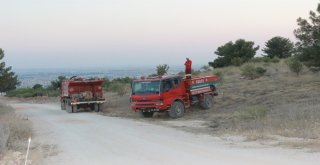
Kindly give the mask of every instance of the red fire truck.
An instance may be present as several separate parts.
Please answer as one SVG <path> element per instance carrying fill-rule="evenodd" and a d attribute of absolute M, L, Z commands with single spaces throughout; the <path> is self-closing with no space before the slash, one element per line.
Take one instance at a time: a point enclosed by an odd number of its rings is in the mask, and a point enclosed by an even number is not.
<path fill-rule="evenodd" d="M 73 77 L 68 80 L 62 81 L 61 86 L 61 109 L 71 113 L 77 112 L 80 108 L 86 108 L 88 107 L 97 112 L 102 111 L 103 107 L 103 103 L 105 102 L 105 98 L 103 96 L 103 91 L 102 87 L 103 81 L 99 79 L 85 79 L 77 77 Z"/>
<path fill-rule="evenodd" d="M 133 111 L 141 111 L 144 117 L 152 117 L 154 112 L 163 112 L 168 111 L 169 116 L 173 118 L 178 118 L 183 116 L 185 112 L 191 105 L 198 104 L 204 109 L 210 109 L 213 105 L 213 97 L 218 95 L 216 89 L 216 83 L 219 79 L 219 77 L 214 75 L 213 76 L 199 77 L 184 80 L 182 76 L 176 75 L 177 76 L 157 77 L 151 77 L 147 78 L 143 77 L 138 80 L 134 80 L 132 84 L 131 107 Z"/>

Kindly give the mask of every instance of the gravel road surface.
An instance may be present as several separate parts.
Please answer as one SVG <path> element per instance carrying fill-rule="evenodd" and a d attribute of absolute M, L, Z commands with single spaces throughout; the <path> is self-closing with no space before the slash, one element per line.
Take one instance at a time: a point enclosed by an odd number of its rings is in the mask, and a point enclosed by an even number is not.
<path fill-rule="evenodd" d="M 32 121 L 34 130 L 34 135 L 32 144 L 42 144 L 55 147 L 47 147 L 45 156 L 40 164 L 55 165 L 106 165 L 125 164 L 123 165 L 146 164 L 165 164 L 186 165 L 190 164 L 231 165 L 246 165 L 250 164 L 259 165 L 280 165 L 315 164 L 319 165 L 320 157 L 319 153 L 309 153 L 298 150 L 293 150 L 270 147 L 240 147 L 229 145 L 223 140 L 219 138 L 206 135 L 193 134 L 158 125 L 145 122 L 119 118 L 107 117 L 91 112 L 83 112 L 72 114 L 61 111 L 59 105 L 53 104 L 40 104 L 14 103 L 10 104 L 17 110 L 17 113 Z"/>

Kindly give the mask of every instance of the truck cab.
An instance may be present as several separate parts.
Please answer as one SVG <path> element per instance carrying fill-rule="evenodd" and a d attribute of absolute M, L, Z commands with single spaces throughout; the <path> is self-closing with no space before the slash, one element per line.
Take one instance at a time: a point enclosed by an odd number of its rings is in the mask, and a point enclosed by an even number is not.
<path fill-rule="evenodd" d="M 134 80 L 132 84 L 131 103 L 131 107 L 133 111 L 141 111 L 144 117 L 152 117 L 154 112 L 168 112 L 169 116 L 173 118 L 178 118 L 183 116 L 185 112 L 190 106 L 194 104 L 198 104 L 204 109 L 210 109 L 213 105 L 213 97 L 217 95 L 215 86 L 220 77 L 214 76 L 197 77 L 189 79 L 183 79 L 183 77 L 178 75 L 173 76 L 159 77 L 149 77 L 147 78 L 143 77 L 138 80 Z"/>
<path fill-rule="evenodd" d="M 179 107 L 182 112 L 176 115 L 183 115 L 185 108 L 190 106 L 188 99 L 189 95 L 186 92 L 185 84 L 182 77 L 183 76 L 176 76 L 160 77 L 142 78 L 138 80 L 133 81 L 132 86 L 132 93 L 131 100 L 132 110 L 137 111 L 141 111 L 144 117 L 152 117 L 154 112 L 165 111 L 169 110 L 173 106 L 174 102 L 178 102 Z"/>

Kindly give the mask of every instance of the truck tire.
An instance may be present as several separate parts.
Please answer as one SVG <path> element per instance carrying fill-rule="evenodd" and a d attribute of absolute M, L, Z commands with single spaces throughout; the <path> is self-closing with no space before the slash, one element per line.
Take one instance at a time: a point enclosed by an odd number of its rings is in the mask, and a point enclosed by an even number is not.
<path fill-rule="evenodd" d="M 183 103 L 179 101 L 175 101 L 169 111 L 169 113 L 168 113 L 171 118 L 179 118 L 183 116 L 185 112 L 185 107 Z"/>
<path fill-rule="evenodd" d="M 72 108 L 72 112 L 74 113 L 78 112 L 78 106 L 77 105 L 73 105 Z"/>
<path fill-rule="evenodd" d="M 99 112 L 99 104 L 95 103 L 94 106 L 94 110 L 95 112 Z"/>
<path fill-rule="evenodd" d="M 213 97 L 211 95 L 207 95 L 203 98 L 205 99 L 200 103 L 201 108 L 205 109 L 209 109 L 213 107 Z"/>
<path fill-rule="evenodd" d="M 95 104 L 89 104 L 90 109 L 93 111 L 95 110 Z"/>
<path fill-rule="evenodd" d="M 66 104 L 64 100 L 62 100 L 61 103 L 61 110 L 66 110 Z"/>
<path fill-rule="evenodd" d="M 143 117 L 148 118 L 154 117 L 153 116 L 154 112 L 142 112 Z"/>
<path fill-rule="evenodd" d="M 72 106 L 68 104 L 66 104 L 66 111 L 69 113 L 73 113 L 73 106 Z"/>
<path fill-rule="evenodd" d="M 103 110 L 103 104 L 96 104 L 98 103 L 94 104 L 94 111 L 97 112 L 102 112 Z"/>
<path fill-rule="evenodd" d="M 99 104 L 99 112 L 103 112 L 104 104 L 102 103 L 103 104 Z"/>

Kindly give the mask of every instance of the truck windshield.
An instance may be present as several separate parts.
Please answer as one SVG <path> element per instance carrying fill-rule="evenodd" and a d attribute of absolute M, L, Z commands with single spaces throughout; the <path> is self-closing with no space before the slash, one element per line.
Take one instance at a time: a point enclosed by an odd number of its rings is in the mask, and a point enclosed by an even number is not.
<path fill-rule="evenodd" d="M 132 95 L 146 95 L 155 94 L 159 94 L 160 90 L 160 81 L 151 81 L 149 82 L 134 82 L 132 86 Z"/>

